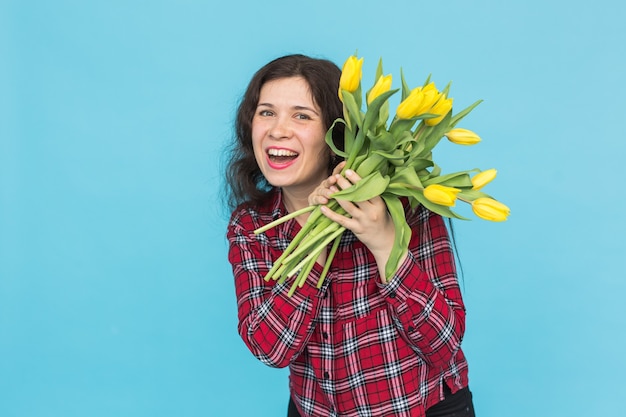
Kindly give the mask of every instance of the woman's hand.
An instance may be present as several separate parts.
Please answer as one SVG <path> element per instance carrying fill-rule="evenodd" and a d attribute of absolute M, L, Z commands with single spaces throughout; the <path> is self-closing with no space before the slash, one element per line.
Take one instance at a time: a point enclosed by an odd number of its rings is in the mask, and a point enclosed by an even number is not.
<path fill-rule="evenodd" d="M 375 257 L 382 280 L 385 282 L 385 266 L 392 250 L 395 234 L 394 225 L 385 203 L 380 196 L 361 202 L 353 202 L 342 200 L 336 200 L 346 212 L 346 216 L 340 214 L 333 211 L 326 206 L 321 206 L 322 213 L 330 219 L 352 231 L 361 242 L 366 245 Z M 361 179 L 357 173 L 351 170 L 347 170 L 344 177 L 339 173 L 343 166 L 343 162 L 335 170 L 332 176 L 322 182 L 309 197 L 309 204 L 327 204 L 333 193 L 350 187 Z"/>

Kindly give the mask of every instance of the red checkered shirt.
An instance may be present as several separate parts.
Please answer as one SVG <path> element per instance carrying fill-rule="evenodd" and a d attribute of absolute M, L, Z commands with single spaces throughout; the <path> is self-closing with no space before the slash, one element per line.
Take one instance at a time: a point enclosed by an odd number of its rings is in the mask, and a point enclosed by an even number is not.
<path fill-rule="evenodd" d="M 273 367 L 290 367 L 289 385 L 292 399 L 303 416 L 424 416 L 426 409 L 443 399 L 443 384 L 447 384 L 453 392 L 468 385 L 467 362 L 460 347 L 465 325 L 465 310 L 456 274 L 451 245 L 443 218 L 421 207 L 407 212 L 407 221 L 413 231 L 408 256 L 388 283 L 382 285 L 373 255 L 350 231 L 345 232 L 322 288 L 315 288 L 323 268 L 317 263 L 304 284 L 290 298 L 287 294 L 292 282 L 264 281 L 265 274 L 301 228 L 294 219 L 258 235 L 252 231 L 286 214 L 279 191 L 265 206 L 253 208 L 241 206 L 233 213 L 228 228 L 229 260 L 233 267 L 238 308 L 239 333 L 250 351 L 262 362 Z"/>

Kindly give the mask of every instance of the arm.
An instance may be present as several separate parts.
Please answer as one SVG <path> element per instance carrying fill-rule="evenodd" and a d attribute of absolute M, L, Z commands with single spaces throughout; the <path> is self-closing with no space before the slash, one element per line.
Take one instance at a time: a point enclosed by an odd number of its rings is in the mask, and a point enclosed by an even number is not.
<path fill-rule="evenodd" d="M 270 243 L 284 237 L 272 230 L 257 236 L 252 231 L 259 226 L 253 224 L 252 217 L 245 214 L 239 217 L 234 217 L 229 225 L 227 235 L 229 243 L 229 260 L 233 268 L 239 320 L 238 329 L 240 335 L 252 354 L 267 365 L 275 367 L 285 367 L 302 352 L 313 331 L 320 306 L 320 300 L 328 287 L 329 281 L 319 291 L 316 286 L 321 269 L 316 266 L 309 276 L 304 286 L 296 291 L 290 298 L 287 294 L 292 281 L 289 280 L 282 284 L 278 284 L 273 281 L 265 282 L 264 277 L 281 251 Z"/>
<path fill-rule="evenodd" d="M 385 298 L 401 334 L 408 340 L 427 362 L 433 365 L 443 365 L 452 359 L 460 347 L 465 328 L 465 310 L 458 282 L 450 240 L 442 217 L 425 209 L 421 208 L 406 216 L 413 232 L 407 256 L 392 279 L 386 284 L 379 284 L 381 293 Z"/>
<path fill-rule="evenodd" d="M 351 230 L 368 248 L 374 257 L 379 270 L 378 285 L 383 296 L 387 301 L 392 315 L 400 333 L 428 363 L 442 365 L 450 361 L 459 349 L 465 326 L 465 311 L 457 279 L 452 250 L 446 227 L 441 217 L 423 208 L 407 212 L 406 219 L 412 231 L 408 252 L 401 261 L 395 274 L 385 283 L 384 269 L 393 245 L 395 230 L 383 200 L 378 196 L 367 201 L 354 203 L 346 201 L 338 201 L 350 216 L 343 216 L 325 208 L 321 211 L 332 220 Z M 344 175 L 334 175 L 322 183 L 309 197 L 310 204 L 325 204 L 338 189 L 346 189 L 361 179 L 356 173 L 347 170 Z"/>

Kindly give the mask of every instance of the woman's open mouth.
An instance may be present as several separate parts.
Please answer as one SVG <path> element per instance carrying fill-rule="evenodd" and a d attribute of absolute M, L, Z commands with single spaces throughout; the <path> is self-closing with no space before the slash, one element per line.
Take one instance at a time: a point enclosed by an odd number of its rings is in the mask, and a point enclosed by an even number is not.
<path fill-rule="evenodd" d="M 295 161 L 299 155 L 298 153 L 287 149 L 281 149 L 271 148 L 267 150 L 268 162 L 272 168 L 283 168 L 289 165 Z"/>

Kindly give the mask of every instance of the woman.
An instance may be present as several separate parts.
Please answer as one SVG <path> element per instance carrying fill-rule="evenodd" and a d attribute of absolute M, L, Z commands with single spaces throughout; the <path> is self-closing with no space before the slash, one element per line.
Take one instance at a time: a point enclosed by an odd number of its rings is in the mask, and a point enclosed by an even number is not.
<path fill-rule="evenodd" d="M 384 280 L 384 268 L 393 244 L 395 229 L 381 197 L 360 203 L 340 202 L 350 217 L 342 216 L 325 208 L 324 214 L 347 228 L 322 288 L 315 288 L 326 257 L 323 253 L 303 286 L 289 298 L 290 281 L 282 284 L 264 280 L 265 275 L 305 222 L 306 214 L 258 235 L 253 234 L 254 230 L 288 213 L 313 204 L 326 204 L 332 193 L 358 182 L 360 178 L 352 170 L 339 175 L 341 167 L 324 140 L 325 133 L 335 119 L 342 116 L 342 105 L 337 94 L 341 70 L 333 63 L 300 55 L 288 55 L 268 63 L 253 76 L 238 110 L 236 122 L 237 139 L 233 147 L 227 177 L 233 211 L 228 227 L 229 259 L 233 268 L 238 306 L 239 332 L 246 345 L 257 358 L 269 366 L 290 368 L 289 386 L 291 391 L 288 416 L 474 416 L 468 382 L 467 363 L 460 347 L 465 325 L 465 311 L 458 283 L 450 241 L 442 218 L 423 208 L 406 209 L 407 220 L 413 232 L 409 250 L 393 277 Z M 340 148 L 341 131 L 335 139 Z"/>

